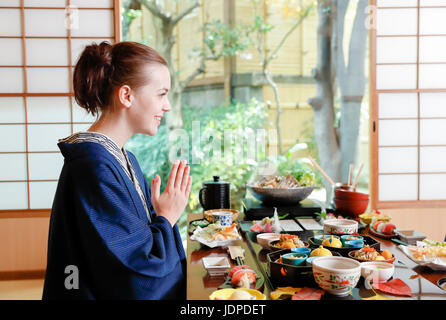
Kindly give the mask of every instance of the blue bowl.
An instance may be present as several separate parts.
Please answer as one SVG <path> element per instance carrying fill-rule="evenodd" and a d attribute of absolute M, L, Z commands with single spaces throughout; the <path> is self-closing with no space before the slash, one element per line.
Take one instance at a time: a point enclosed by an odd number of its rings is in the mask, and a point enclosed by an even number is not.
<path fill-rule="evenodd" d="M 308 257 L 308 255 L 299 253 L 290 253 L 282 255 L 282 262 L 285 264 L 293 265 L 294 266 L 298 266 L 304 262 Z"/>
<path fill-rule="evenodd" d="M 310 257 L 306 259 L 306 265 L 308 266 L 312 266 L 312 263 L 314 259 L 319 258 L 319 256 L 313 256 L 315 257 Z"/>
<path fill-rule="evenodd" d="M 352 241 L 358 240 L 362 241 L 365 239 L 361 236 L 357 235 L 342 235 L 341 237 L 341 241 L 344 246 L 346 241 L 350 241 L 354 240 Z"/>
<path fill-rule="evenodd" d="M 344 242 L 344 246 L 347 248 L 361 248 L 365 245 L 364 244 L 363 240 L 348 240 Z"/>
<path fill-rule="evenodd" d="M 296 248 L 292 248 L 290 249 L 292 253 L 299 253 L 304 254 L 309 256 L 312 250 L 310 248 L 302 247 L 298 247 Z"/>
<path fill-rule="evenodd" d="M 332 236 L 334 238 L 339 239 L 339 236 L 334 235 L 322 234 L 323 235 L 318 235 L 314 236 L 314 243 L 316 243 L 318 245 L 322 245 L 323 240 L 328 239 Z"/>

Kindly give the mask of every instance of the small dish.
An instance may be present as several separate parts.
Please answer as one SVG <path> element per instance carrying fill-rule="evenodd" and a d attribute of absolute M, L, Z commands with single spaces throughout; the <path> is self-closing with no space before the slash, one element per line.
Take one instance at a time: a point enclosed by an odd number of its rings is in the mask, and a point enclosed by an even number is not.
<path fill-rule="evenodd" d="M 230 266 L 228 259 L 225 257 L 203 257 L 202 260 L 203 265 L 208 272 L 210 276 L 220 276 L 225 275 Z"/>
<path fill-rule="evenodd" d="M 364 241 L 362 240 L 349 240 L 344 242 L 344 247 L 347 248 L 362 248 L 364 245 Z"/>
<path fill-rule="evenodd" d="M 280 240 L 280 234 L 278 233 L 260 233 L 259 235 L 258 233 L 256 237 L 257 243 L 265 249 L 269 249 L 269 244 L 271 241 L 275 241 Z"/>
<path fill-rule="evenodd" d="M 277 240 L 273 241 L 270 241 L 269 244 L 269 249 L 271 249 L 273 251 L 277 251 L 285 249 L 294 249 L 292 248 L 286 248 L 278 247 L 277 244 L 281 240 Z M 307 242 L 303 241 L 302 242 L 304 243 L 304 247 L 309 247 L 309 244 Z M 296 246 L 295 248 L 297 248 Z"/>
<path fill-rule="evenodd" d="M 355 240 L 359 240 L 364 241 L 364 238 L 362 236 L 356 235 L 342 235 L 340 238 L 342 243 L 343 243 L 344 245 L 345 241 Z"/>
<path fill-rule="evenodd" d="M 312 256 L 314 257 L 310 257 L 305 260 L 307 261 L 305 261 L 307 266 L 312 266 L 313 260 L 315 260 L 315 259 L 320 257 L 317 256 Z"/>
<path fill-rule="evenodd" d="M 240 288 L 236 289 L 230 288 L 226 288 L 224 289 L 220 289 L 213 292 L 209 297 L 210 300 L 230 300 L 231 296 L 235 293 L 233 292 L 241 291 L 245 291 L 250 294 L 251 297 L 254 297 L 254 299 L 251 298 L 250 300 L 266 300 L 266 296 L 262 293 L 259 291 L 254 289 Z"/>
<path fill-rule="evenodd" d="M 322 242 L 326 239 L 331 237 L 332 235 L 335 238 L 339 239 L 339 236 L 327 234 L 321 234 L 323 235 L 318 235 L 314 236 L 313 240 L 315 244 L 320 245 L 322 245 Z"/>
<path fill-rule="evenodd" d="M 361 262 L 361 274 L 366 280 L 370 279 L 374 283 L 380 283 L 388 281 L 393 275 L 395 269 L 393 264 L 387 262 L 377 261 L 372 261 L 368 262 Z"/>
<path fill-rule="evenodd" d="M 298 266 L 304 262 L 308 257 L 308 255 L 299 253 L 289 253 L 281 256 L 282 260 L 283 263 L 286 264 L 297 266 Z"/>
<path fill-rule="evenodd" d="M 297 253 L 304 254 L 309 256 L 312 250 L 310 248 L 304 247 L 299 247 L 295 248 L 292 248 L 290 249 L 292 253 Z"/>
<path fill-rule="evenodd" d="M 360 262 L 382 262 L 393 263 L 395 260 L 395 255 L 394 257 L 393 254 L 391 259 L 381 260 L 367 260 L 359 259 L 355 257 L 356 252 L 360 251 L 358 250 L 353 250 L 348 253 L 348 256 L 353 259 Z M 380 254 L 382 253 L 380 252 L 379 252 Z"/>

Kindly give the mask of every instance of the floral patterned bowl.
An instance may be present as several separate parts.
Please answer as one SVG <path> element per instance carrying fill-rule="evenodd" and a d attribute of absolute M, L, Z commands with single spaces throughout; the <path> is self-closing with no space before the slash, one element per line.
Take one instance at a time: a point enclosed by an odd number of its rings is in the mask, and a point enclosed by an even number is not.
<path fill-rule="evenodd" d="M 324 234 L 353 234 L 358 232 L 358 222 L 354 221 L 355 220 L 343 219 L 329 219 L 324 221 Z"/>
<path fill-rule="evenodd" d="M 348 295 L 353 288 L 357 285 L 361 275 L 361 265 L 359 262 L 349 258 L 343 257 L 329 256 L 331 257 L 323 257 L 313 260 L 312 265 L 313 275 L 316 282 L 322 289 L 331 294 L 339 296 Z"/>

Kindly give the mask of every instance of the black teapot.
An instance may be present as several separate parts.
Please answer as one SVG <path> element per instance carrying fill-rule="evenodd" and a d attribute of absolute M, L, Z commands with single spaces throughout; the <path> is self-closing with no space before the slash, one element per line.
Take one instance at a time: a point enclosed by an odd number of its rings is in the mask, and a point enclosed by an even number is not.
<path fill-rule="evenodd" d="M 220 181 L 220 176 L 213 176 L 214 181 L 208 181 L 204 182 L 202 187 L 199 192 L 199 199 L 200 203 L 204 210 L 221 209 L 230 209 L 230 182 Z"/>

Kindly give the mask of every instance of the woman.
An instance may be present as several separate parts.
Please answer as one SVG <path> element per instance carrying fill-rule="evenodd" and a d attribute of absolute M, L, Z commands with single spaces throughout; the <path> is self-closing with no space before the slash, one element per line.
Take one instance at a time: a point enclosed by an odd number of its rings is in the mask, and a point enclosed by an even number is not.
<path fill-rule="evenodd" d="M 43 299 L 185 299 L 185 255 L 178 228 L 175 224 L 181 215 L 188 201 L 192 179 L 189 175 L 190 169 L 184 161 L 174 163 L 164 192 L 160 194 L 161 178 L 157 175 L 152 181 L 150 189 L 134 155 L 122 148 L 129 138 L 138 133 L 155 135 L 164 113 L 171 110 L 167 96 L 170 86 L 170 75 L 165 61 L 156 51 L 139 43 L 123 42 L 112 45 L 103 42 L 87 46 L 80 57 L 74 71 L 73 81 L 75 98 L 78 104 L 94 115 L 100 114 L 99 119 L 85 132 L 80 132 L 59 141 L 58 145 L 65 159 L 53 204 L 50 223 L 47 267 L 43 295 Z"/>

